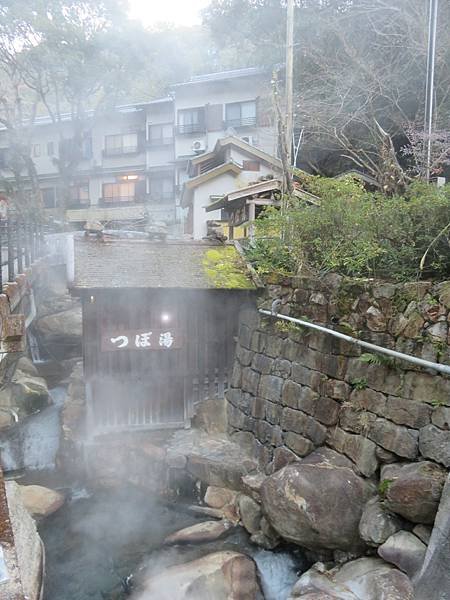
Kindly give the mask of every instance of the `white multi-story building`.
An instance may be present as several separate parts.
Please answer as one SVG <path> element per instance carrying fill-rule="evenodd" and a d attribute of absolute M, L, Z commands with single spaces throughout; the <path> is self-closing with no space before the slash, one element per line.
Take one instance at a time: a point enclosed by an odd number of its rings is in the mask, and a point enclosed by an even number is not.
<path fill-rule="evenodd" d="M 184 184 L 197 173 L 190 167 L 193 158 L 213 153 L 218 141 L 223 138 L 237 138 L 265 155 L 275 156 L 277 152 L 277 138 L 271 106 L 270 72 L 256 67 L 195 77 L 188 82 L 172 85 L 168 97 L 144 103 L 122 106 L 107 114 L 88 116 L 78 148 L 78 160 L 71 174 L 70 202 L 66 212 L 66 219 L 75 227 L 80 227 L 87 221 L 97 220 L 106 223 L 140 221 L 148 214 L 151 220 L 183 225 L 189 211 L 181 203 Z M 47 117 L 37 118 L 32 137 L 31 154 L 39 179 L 44 205 L 49 211 L 57 207 L 61 195 L 62 179 L 57 163 L 64 152 L 71 149 L 72 123 L 69 117 L 56 127 Z M 0 172 L 6 180 L 13 175 L 8 171 L 6 133 L 0 130 Z"/>

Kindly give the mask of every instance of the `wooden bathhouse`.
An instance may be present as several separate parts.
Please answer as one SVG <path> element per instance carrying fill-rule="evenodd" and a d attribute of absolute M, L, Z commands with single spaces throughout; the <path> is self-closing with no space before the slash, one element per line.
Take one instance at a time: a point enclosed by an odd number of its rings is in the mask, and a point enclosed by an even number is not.
<path fill-rule="evenodd" d="M 216 244 L 205 241 L 154 241 L 144 238 L 122 238 L 120 234 L 98 235 L 75 238 L 75 274 L 72 293 L 81 297 L 83 316 L 83 350 L 90 430 L 96 434 L 119 430 L 188 427 L 198 402 L 205 398 L 222 398 L 227 385 L 233 356 L 239 309 L 254 296 L 257 284 L 236 246 L 232 244 Z"/>

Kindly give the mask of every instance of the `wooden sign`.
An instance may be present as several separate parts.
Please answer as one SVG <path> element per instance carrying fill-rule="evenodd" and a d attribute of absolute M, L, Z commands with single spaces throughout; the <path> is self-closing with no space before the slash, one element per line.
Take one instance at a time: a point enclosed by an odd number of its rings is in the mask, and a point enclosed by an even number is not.
<path fill-rule="evenodd" d="M 178 330 L 170 329 L 157 329 L 128 331 L 111 333 L 102 335 L 101 344 L 101 349 L 103 352 L 120 350 L 165 350 L 182 348 L 182 340 Z"/>

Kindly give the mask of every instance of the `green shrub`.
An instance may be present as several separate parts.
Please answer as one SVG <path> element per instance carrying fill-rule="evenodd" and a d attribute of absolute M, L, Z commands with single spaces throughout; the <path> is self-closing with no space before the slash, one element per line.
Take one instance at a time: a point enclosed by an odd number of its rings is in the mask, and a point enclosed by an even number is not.
<path fill-rule="evenodd" d="M 401 281 L 415 278 L 420 275 L 427 277 L 444 278 L 450 276 L 450 233 L 443 234 L 432 246 L 428 254 L 423 273 L 418 272 L 422 256 L 450 219 L 450 185 L 441 188 L 421 183 L 413 183 L 403 197 L 387 197 L 379 193 L 369 193 L 350 177 L 338 180 L 315 177 L 308 177 L 304 187 L 321 198 L 320 206 L 310 206 L 299 200 L 292 200 L 289 207 L 284 213 L 274 208 L 267 209 L 256 224 L 256 238 L 249 248 L 249 259 L 260 272 L 296 273 L 303 265 L 318 273 L 333 271 L 353 277 L 374 277 Z"/>

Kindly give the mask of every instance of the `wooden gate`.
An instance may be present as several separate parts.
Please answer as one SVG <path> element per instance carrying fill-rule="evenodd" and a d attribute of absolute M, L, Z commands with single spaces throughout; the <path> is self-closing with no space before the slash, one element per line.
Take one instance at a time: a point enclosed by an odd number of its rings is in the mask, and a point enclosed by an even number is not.
<path fill-rule="evenodd" d="M 153 429 L 188 426 L 198 402 L 206 398 L 222 398 L 228 382 L 228 374 L 232 363 L 239 307 L 245 298 L 245 293 L 232 291 L 204 290 L 199 291 L 151 290 L 103 290 L 94 296 L 84 296 L 83 301 L 83 312 L 85 373 L 88 385 L 88 401 L 91 427 L 94 433 L 142 428 Z"/>

